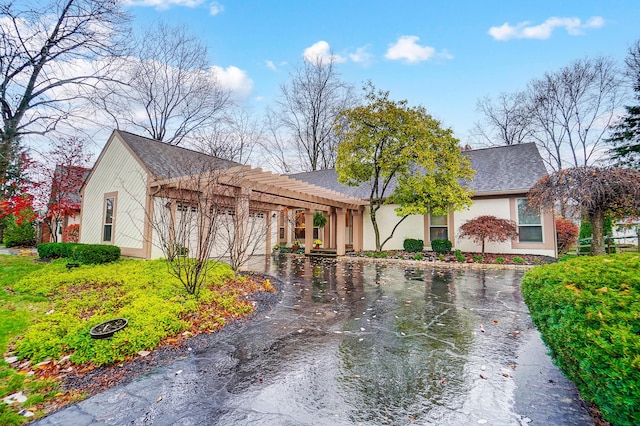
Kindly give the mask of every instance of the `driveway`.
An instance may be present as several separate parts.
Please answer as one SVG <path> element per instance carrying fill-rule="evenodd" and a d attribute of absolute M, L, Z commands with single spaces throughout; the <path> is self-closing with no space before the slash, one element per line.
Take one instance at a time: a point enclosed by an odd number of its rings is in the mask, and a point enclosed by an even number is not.
<path fill-rule="evenodd" d="M 216 335 L 212 346 L 202 350 L 185 350 L 184 358 L 40 420 L 39 425 L 403 425 L 459 425 L 480 424 L 503 425 L 592 425 L 592 421 L 578 398 L 574 386 L 554 367 L 521 299 L 519 288 L 522 270 L 471 270 L 309 260 L 284 256 L 273 259 L 267 269 L 284 282 L 283 298 L 276 306 L 241 328 L 231 328 Z"/>

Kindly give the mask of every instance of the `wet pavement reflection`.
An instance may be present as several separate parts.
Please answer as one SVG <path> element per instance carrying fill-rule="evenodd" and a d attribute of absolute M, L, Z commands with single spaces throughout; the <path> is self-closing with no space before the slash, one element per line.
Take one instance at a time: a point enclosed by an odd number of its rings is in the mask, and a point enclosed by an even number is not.
<path fill-rule="evenodd" d="M 282 256 L 269 259 L 267 270 L 285 282 L 283 297 L 279 304 L 246 327 L 220 335 L 214 346 L 69 408 L 44 419 L 40 424 L 117 424 L 298 425 L 394 425 L 401 424 L 438 425 L 490 424 L 497 425 L 552 424 L 575 425 L 593 424 L 571 385 L 551 363 L 537 332 L 533 327 L 519 291 L 522 270 L 471 270 L 310 259 Z"/>

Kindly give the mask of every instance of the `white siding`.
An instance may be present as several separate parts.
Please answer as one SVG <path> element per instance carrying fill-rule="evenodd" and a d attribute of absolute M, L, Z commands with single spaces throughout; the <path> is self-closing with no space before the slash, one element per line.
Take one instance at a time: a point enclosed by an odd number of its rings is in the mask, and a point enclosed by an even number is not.
<path fill-rule="evenodd" d="M 424 240 L 424 217 L 421 215 L 411 215 L 404 220 L 397 228 L 392 239 L 387 242 L 383 247 L 384 250 L 401 250 L 405 239 L 410 238 Z M 377 211 L 376 218 L 380 232 L 380 237 L 382 243 L 390 234 L 393 228 L 401 218 L 396 213 L 394 209 L 398 205 L 384 205 Z M 369 208 L 366 207 L 363 219 L 364 234 L 363 237 L 363 250 L 375 250 L 375 237 Z"/>
<path fill-rule="evenodd" d="M 81 243 L 102 244 L 102 238 L 104 214 L 103 208 L 105 194 L 117 192 L 116 204 L 114 213 L 113 244 L 122 248 L 143 249 L 143 229 L 145 214 L 145 205 L 147 181 L 147 174 L 136 160 L 116 136 L 112 136 L 111 142 L 103 153 L 84 189 L 82 214 Z"/>

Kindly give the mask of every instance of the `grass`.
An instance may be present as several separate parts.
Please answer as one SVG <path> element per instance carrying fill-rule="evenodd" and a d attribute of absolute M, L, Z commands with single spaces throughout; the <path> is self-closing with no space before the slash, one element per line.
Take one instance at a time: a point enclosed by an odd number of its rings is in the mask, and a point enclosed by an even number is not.
<path fill-rule="evenodd" d="M 231 269 L 225 264 L 212 263 L 208 276 L 208 281 L 197 298 L 186 293 L 181 283 L 168 273 L 165 261 L 121 260 L 111 264 L 84 266 L 68 271 L 65 258 L 48 264 L 36 263 L 31 257 L 0 256 L 1 297 L 0 313 L 1 347 L 5 355 L 18 356 L 20 363 L 29 362 L 22 369 L 0 360 L 0 399 L 21 390 L 29 399 L 23 404 L 6 405 L 0 402 L 0 425 L 23 424 L 28 420 L 16 413 L 23 408 L 33 411 L 36 418 L 46 414 L 47 407 L 59 405 L 84 396 L 75 392 L 62 392 L 53 372 L 63 364 L 80 370 L 129 360 L 142 350 L 150 350 L 186 332 L 190 335 L 213 331 L 225 325 L 228 320 L 250 314 L 253 308 L 242 296 L 258 291 L 273 291 L 272 285 L 245 278 L 235 278 Z M 93 325 L 116 317 L 126 317 L 129 322 L 128 326 L 108 340 L 93 340 L 88 332 Z M 36 368 L 35 364 L 44 361 L 49 363 L 45 368 Z"/>

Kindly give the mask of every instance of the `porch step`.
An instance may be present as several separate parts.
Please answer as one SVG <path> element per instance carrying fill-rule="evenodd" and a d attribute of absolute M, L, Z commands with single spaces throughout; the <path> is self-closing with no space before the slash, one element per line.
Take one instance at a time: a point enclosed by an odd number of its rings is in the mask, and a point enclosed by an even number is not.
<path fill-rule="evenodd" d="M 337 257 L 337 250 L 335 249 L 327 248 L 325 249 L 312 249 L 309 251 L 311 252 L 306 254 L 306 256 L 313 257 Z M 353 249 L 347 248 L 346 253 L 353 252 Z"/>

